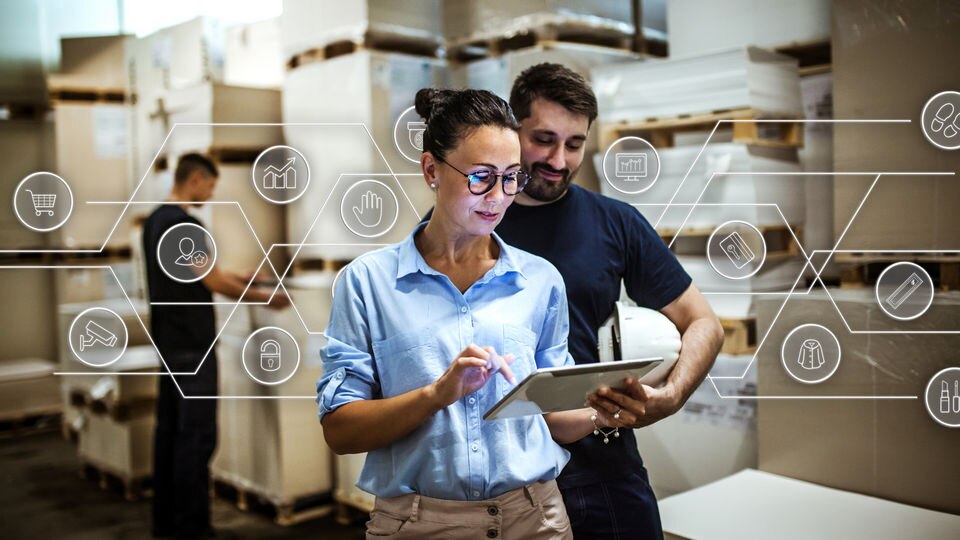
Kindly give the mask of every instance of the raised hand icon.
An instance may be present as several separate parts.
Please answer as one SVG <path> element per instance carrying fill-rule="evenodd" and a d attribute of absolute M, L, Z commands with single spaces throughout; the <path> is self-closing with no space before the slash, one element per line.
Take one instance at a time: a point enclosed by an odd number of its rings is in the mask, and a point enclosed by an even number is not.
<path fill-rule="evenodd" d="M 383 216 L 383 211 L 382 198 L 370 189 L 361 198 L 360 206 L 354 206 L 352 210 L 359 223 L 365 227 L 372 228 L 380 224 Z"/>

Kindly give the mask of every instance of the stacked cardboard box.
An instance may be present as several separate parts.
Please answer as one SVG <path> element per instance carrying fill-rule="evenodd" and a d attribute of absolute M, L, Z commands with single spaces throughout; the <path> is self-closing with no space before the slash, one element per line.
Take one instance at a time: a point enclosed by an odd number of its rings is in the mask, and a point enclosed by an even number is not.
<path fill-rule="evenodd" d="M 53 123 L 46 120 L 0 120 L 0 179 L 0 200 L 13 202 L 15 188 L 23 178 L 35 172 L 53 170 L 55 161 Z M 0 212 L 0 249 L 37 249 L 44 248 L 46 234 L 29 230 L 20 222 L 12 211 Z"/>
<path fill-rule="evenodd" d="M 485 0 L 468 2 L 445 0 L 443 7 L 444 34 L 450 42 L 479 39 L 494 36 L 508 36 L 523 32 L 529 29 L 560 25 L 578 25 L 586 29 L 613 31 L 628 36 L 634 33 L 631 3 L 609 0 Z"/>
<path fill-rule="evenodd" d="M 226 42 L 224 52 L 224 74 L 223 79 L 225 84 L 235 86 L 272 88 L 276 89 L 281 87 L 283 81 L 285 60 L 281 48 L 281 26 L 279 17 L 231 27 L 226 30 Z"/>
<path fill-rule="evenodd" d="M 51 337 L 50 329 L 56 327 L 56 314 L 54 310 L 53 271 L 48 269 L 13 266 L 6 262 L 0 270 L 0 292 L 3 296 L 3 303 L 9 308 L 0 310 L 0 328 L 4 329 L 5 339 L 0 340 L 0 361 L 13 360 L 27 358 L 56 359 L 58 353 L 56 340 Z"/>
<path fill-rule="evenodd" d="M 49 361 L 35 358 L 0 361 L 0 420 L 8 421 L 46 414 L 59 413 L 62 409 L 57 381 L 53 374 L 56 365 Z"/>
<path fill-rule="evenodd" d="M 348 230 L 341 219 L 340 203 L 347 189 L 355 183 L 366 178 L 378 179 L 393 190 L 400 206 L 398 219 L 391 231 L 372 241 L 378 243 L 396 242 L 405 237 L 433 202 L 433 195 L 424 182 L 418 166 L 402 156 L 394 143 L 394 126 L 401 114 L 413 104 L 416 92 L 421 88 L 446 86 L 446 62 L 440 59 L 374 51 L 361 51 L 303 65 L 289 71 L 284 83 L 283 104 L 284 134 L 287 144 L 302 152 L 311 166 L 310 186 L 301 198 L 287 207 L 287 235 L 291 242 L 298 242 L 305 238 L 307 243 L 324 245 L 307 246 L 299 253 L 302 258 L 343 259 L 352 258 L 368 250 L 364 240 Z M 290 125 L 290 123 L 326 123 L 322 125 Z M 320 213 L 310 236 L 305 235 Z M 318 107 L 317 103 L 335 104 L 328 107 Z"/>
<path fill-rule="evenodd" d="M 796 396 L 801 399 L 765 399 L 758 404 L 758 457 L 761 470 L 823 485 L 955 514 L 960 513 L 960 463 L 956 459 L 960 431 L 939 426 L 926 411 L 924 392 L 930 378 L 944 368 L 956 366 L 956 336 L 944 333 L 910 334 L 905 332 L 955 331 L 960 309 L 960 294 L 937 291 L 930 308 L 920 319 L 899 323 L 882 313 L 872 288 L 816 290 L 807 295 L 791 296 L 781 311 L 782 299 L 764 298 L 758 302 L 758 332 L 767 339 L 758 352 L 758 396 Z M 816 385 L 801 384 L 788 376 L 781 362 L 781 344 L 792 328 L 814 322 L 830 329 L 840 342 L 841 356 L 839 367 L 829 380 Z M 917 396 L 917 399 L 849 399 L 824 396 Z"/>

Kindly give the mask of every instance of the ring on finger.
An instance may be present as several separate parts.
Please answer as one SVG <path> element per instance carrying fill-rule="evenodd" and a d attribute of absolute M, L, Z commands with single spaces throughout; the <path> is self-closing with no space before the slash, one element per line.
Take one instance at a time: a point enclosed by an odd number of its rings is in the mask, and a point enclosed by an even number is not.
<path fill-rule="evenodd" d="M 614 413 L 613 418 L 613 419 L 618 420 L 620 419 L 620 414 L 622 410 L 622 408 L 618 408 L 618 410 Z"/>

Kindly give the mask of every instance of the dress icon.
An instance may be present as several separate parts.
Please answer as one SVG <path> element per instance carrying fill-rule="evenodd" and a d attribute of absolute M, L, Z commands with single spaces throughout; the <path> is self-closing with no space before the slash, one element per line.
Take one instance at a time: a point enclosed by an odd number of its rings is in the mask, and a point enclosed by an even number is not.
<path fill-rule="evenodd" d="M 810 370 L 814 370 L 819 368 L 825 363 L 823 349 L 820 342 L 815 339 L 807 339 L 802 342 L 798 359 L 798 363 L 805 369 Z"/>

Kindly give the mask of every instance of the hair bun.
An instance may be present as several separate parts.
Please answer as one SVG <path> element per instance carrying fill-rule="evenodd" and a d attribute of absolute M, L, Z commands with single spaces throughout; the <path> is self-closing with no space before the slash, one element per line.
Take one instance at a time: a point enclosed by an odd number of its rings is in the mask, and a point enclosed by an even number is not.
<path fill-rule="evenodd" d="M 415 110 L 424 120 L 429 120 L 430 116 L 434 110 L 452 98 L 455 92 L 447 89 L 423 88 L 417 92 L 415 99 Z"/>

